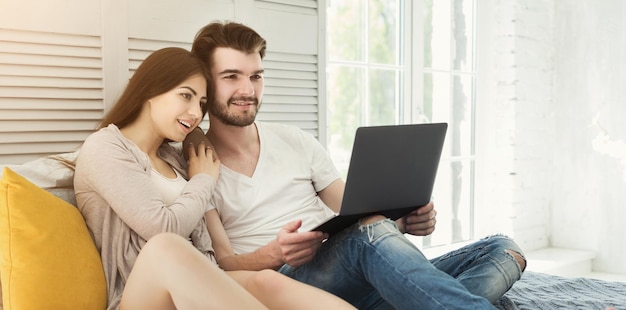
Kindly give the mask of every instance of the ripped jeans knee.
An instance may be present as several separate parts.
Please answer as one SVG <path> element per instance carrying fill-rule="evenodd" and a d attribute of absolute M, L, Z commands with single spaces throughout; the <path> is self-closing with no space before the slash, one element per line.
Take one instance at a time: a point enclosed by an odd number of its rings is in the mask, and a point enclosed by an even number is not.
<path fill-rule="evenodd" d="M 382 229 L 383 233 L 400 233 L 396 224 L 392 221 L 381 215 L 374 215 L 361 219 L 358 224 L 358 228 L 360 232 L 366 232 L 368 239 L 370 243 L 374 241 L 377 235 L 376 230 L 378 229 Z"/>

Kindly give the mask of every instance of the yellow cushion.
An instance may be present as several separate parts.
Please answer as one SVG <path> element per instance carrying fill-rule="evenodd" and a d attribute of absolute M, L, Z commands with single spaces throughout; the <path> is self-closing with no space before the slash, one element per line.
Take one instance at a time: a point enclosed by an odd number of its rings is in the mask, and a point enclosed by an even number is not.
<path fill-rule="evenodd" d="M 82 216 L 76 207 L 40 188 L 8 168 L 4 168 L 3 175 L 0 181 L 0 272 L 4 309 L 105 309 L 107 301 L 106 294 L 106 282 L 99 254 L 91 237 Z"/>

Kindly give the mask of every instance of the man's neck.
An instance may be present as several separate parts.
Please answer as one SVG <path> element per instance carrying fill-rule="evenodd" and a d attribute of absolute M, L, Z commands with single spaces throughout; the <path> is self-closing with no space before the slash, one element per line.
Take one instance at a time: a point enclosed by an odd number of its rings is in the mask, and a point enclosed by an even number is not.
<path fill-rule="evenodd" d="M 244 127 L 226 125 L 218 121 L 213 121 L 210 125 L 207 135 L 217 153 L 222 164 L 237 172 L 252 177 L 257 164 L 260 152 L 260 142 L 257 128 L 255 123 Z"/>
<path fill-rule="evenodd" d="M 212 121 L 206 135 L 217 150 L 228 152 L 240 152 L 258 143 L 258 132 L 255 124 L 254 123 L 248 126 L 242 127 L 238 126 L 226 125 L 218 121 Z"/>

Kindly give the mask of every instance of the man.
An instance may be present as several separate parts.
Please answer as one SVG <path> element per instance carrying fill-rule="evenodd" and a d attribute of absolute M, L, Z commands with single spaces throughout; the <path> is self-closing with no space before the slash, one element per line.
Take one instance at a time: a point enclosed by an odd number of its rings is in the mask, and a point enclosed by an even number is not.
<path fill-rule="evenodd" d="M 323 233 L 309 231 L 332 213 L 339 211 L 344 184 L 326 151 L 313 136 L 293 126 L 254 121 L 262 101 L 264 89 L 264 71 L 262 62 L 267 42 L 253 30 L 241 24 L 215 22 L 201 29 L 194 42 L 192 52 L 200 56 L 208 66 L 214 83 L 214 98 L 209 104 L 210 127 L 205 137 L 200 130 L 191 134 L 186 140 L 208 139 L 221 161 L 220 175 L 212 201 L 215 209 L 205 214 L 219 265 L 227 270 L 272 268 L 300 281 L 319 287 L 341 297 L 360 309 L 414 309 L 418 308 L 473 309 L 494 308 L 491 304 L 505 293 L 521 275 L 525 265 L 521 250 L 511 239 L 503 236 L 492 236 L 430 262 L 403 234 L 428 235 L 434 231 L 436 211 L 431 203 L 394 222 L 381 216 L 368 217 L 328 239 Z"/>

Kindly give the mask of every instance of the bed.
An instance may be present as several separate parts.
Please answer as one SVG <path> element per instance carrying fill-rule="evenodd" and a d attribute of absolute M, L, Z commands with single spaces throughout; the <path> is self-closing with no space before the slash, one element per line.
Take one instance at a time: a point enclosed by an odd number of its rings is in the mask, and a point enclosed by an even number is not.
<path fill-rule="evenodd" d="M 535 272 L 525 272 L 520 280 L 497 302 L 496 307 L 502 310 L 519 310 L 568 309 L 601 309 L 603 310 L 612 307 L 617 310 L 626 308 L 626 282 L 617 282 L 586 278 L 570 278 Z"/>

